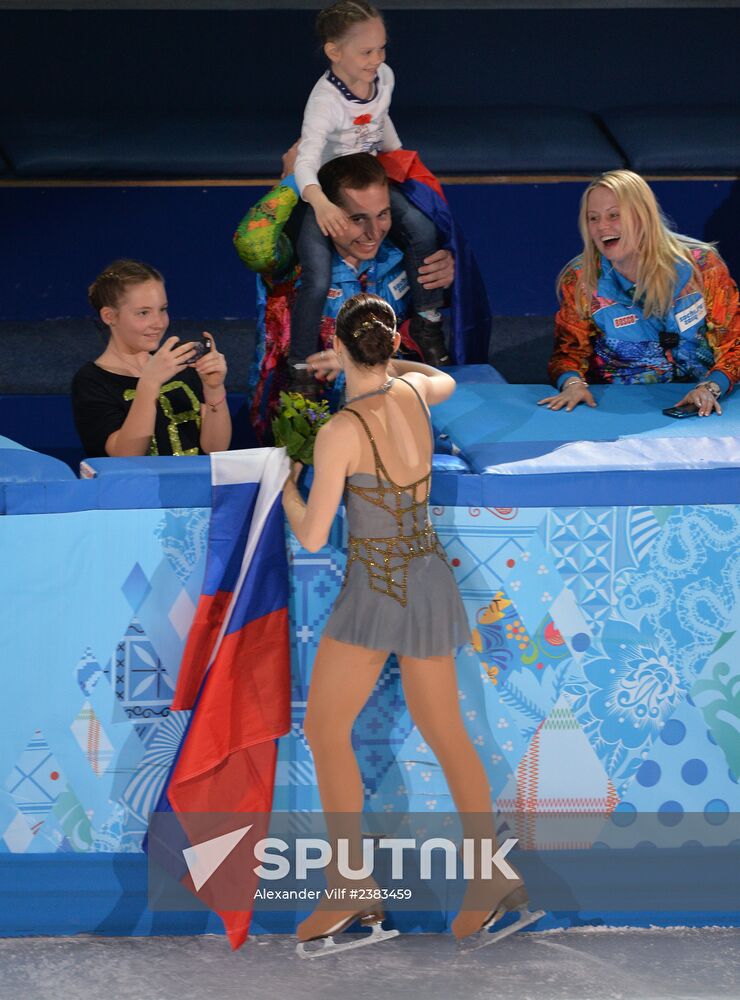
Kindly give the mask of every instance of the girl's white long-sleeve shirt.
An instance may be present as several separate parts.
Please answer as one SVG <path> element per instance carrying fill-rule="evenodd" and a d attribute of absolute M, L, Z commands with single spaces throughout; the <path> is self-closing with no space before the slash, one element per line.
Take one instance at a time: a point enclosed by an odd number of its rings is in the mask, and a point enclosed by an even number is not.
<path fill-rule="evenodd" d="M 391 151 L 401 147 L 401 142 L 388 113 L 394 85 L 394 75 L 387 63 L 379 66 L 375 96 L 365 101 L 354 98 L 346 88 L 341 88 L 329 80 L 330 70 L 319 79 L 312 91 L 305 107 L 301 138 L 294 171 L 298 190 L 302 193 L 308 185 L 319 184 L 317 174 L 322 165 L 335 157 L 361 152 L 376 154 L 381 151 Z"/>

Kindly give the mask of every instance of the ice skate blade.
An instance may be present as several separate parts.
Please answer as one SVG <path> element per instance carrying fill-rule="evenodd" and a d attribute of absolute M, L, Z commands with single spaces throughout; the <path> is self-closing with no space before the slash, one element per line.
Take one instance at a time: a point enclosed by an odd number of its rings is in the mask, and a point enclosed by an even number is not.
<path fill-rule="evenodd" d="M 301 959 L 313 959 L 381 942 L 398 936 L 400 932 L 396 929 L 385 930 L 380 923 L 374 923 L 370 934 L 359 936 L 354 940 L 337 943 L 332 936 L 321 938 L 311 941 L 299 943 L 296 947 L 296 952 Z"/>
<path fill-rule="evenodd" d="M 486 926 L 476 933 L 460 941 L 458 947 L 461 952 L 474 951 L 495 943 L 535 922 L 545 915 L 545 910 L 530 911 L 527 907 L 516 911 L 506 911 L 518 913 L 518 918 L 499 930 L 491 931 L 487 928 L 492 926 L 505 915 L 499 911 L 492 918 Z"/>

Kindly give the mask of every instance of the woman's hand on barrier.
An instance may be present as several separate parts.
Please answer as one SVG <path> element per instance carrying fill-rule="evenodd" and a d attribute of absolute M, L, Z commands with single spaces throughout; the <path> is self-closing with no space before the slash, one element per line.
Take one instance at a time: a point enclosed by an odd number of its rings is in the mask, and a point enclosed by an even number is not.
<path fill-rule="evenodd" d="M 172 336 L 167 339 L 154 354 L 150 356 L 143 369 L 139 381 L 154 390 L 158 393 L 161 386 L 183 370 L 187 365 L 189 356 L 192 352 L 192 343 L 181 343 L 178 337 Z"/>
<path fill-rule="evenodd" d="M 559 393 L 544 398 L 538 401 L 537 405 L 547 404 L 547 408 L 553 410 L 565 409 L 568 413 L 582 402 L 591 407 L 596 407 L 597 405 L 587 384 L 579 379 L 574 379 L 566 384 Z"/>
<path fill-rule="evenodd" d="M 227 372 L 227 366 L 225 356 L 218 352 L 213 336 L 205 331 L 202 336 L 211 341 L 211 349 L 204 354 L 193 366 L 200 377 L 204 387 L 212 389 L 220 388 L 224 383 Z"/>
<path fill-rule="evenodd" d="M 280 177 L 281 180 L 294 172 L 295 163 L 297 158 L 298 150 L 300 139 L 297 139 L 294 143 L 282 156 L 282 171 Z"/>
<path fill-rule="evenodd" d="M 697 386 L 690 390 L 675 406 L 679 407 L 683 405 L 692 404 L 696 406 L 699 416 L 707 416 L 716 411 L 718 415 L 722 413 L 719 398 L 712 393 L 705 383 Z"/>
<path fill-rule="evenodd" d="M 313 354 L 307 357 L 306 362 L 310 369 L 319 379 L 333 382 L 337 377 L 341 370 L 341 366 L 337 358 L 336 353 L 331 349 L 327 349 Z"/>

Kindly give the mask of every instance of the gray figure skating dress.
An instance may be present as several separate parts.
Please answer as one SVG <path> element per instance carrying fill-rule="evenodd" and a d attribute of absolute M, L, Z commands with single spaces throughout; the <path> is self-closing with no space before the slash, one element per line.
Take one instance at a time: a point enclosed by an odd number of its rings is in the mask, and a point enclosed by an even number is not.
<path fill-rule="evenodd" d="M 347 478 L 347 511 L 349 530 L 347 565 L 343 585 L 324 631 L 325 635 L 344 642 L 416 658 L 448 655 L 470 638 L 470 628 L 451 568 L 429 518 L 428 503 L 431 480 L 431 444 L 429 452 L 430 471 L 414 483 L 398 485 L 388 475 L 373 435 L 365 419 L 358 411 L 345 407 L 344 412 L 353 414 L 369 439 L 375 463 L 375 474 L 357 473 Z M 403 379 L 398 379 L 412 388 L 429 422 L 427 409 L 414 387 Z"/>

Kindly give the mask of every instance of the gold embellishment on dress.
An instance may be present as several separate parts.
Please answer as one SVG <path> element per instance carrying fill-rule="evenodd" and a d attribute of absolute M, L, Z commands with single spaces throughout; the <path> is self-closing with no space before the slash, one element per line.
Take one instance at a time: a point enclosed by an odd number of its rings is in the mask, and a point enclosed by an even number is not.
<path fill-rule="evenodd" d="M 360 538 L 350 534 L 348 541 L 348 556 L 345 573 L 346 580 L 353 562 L 360 561 L 367 569 L 370 589 L 394 599 L 405 608 L 407 603 L 408 568 L 412 559 L 435 554 L 448 566 L 445 553 L 429 519 L 427 507 L 431 480 L 431 471 L 413 483 L 401 486 L 391 479 L 381 459 L 372 433 L 364 418 L 356 410 L 345 408 L 343 412 L 351 413 L 359 420 L 369 439 L 374 457 L 377 486 L 362 487 L 346 482 L 347 491 L 384 510 L 396 520 L 398 534 L 389 536 Z M 404 534 L 404 520 L 411 520 L 412 530 Z M 418 487 L 423 487 L 423 499 L 417 499 Z M 410 502 L 404 506 L 402 502 L 404 498 Z"/>

